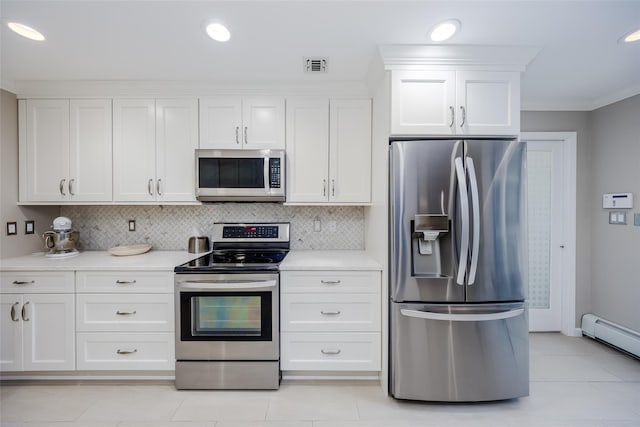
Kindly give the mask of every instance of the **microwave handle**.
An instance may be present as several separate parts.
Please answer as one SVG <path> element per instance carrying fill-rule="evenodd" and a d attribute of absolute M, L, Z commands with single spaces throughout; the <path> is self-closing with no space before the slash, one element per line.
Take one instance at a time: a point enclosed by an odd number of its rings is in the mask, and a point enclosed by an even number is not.
<path fill-rule="evenodd" d="M 264 161 L 264 187 L 266 191 L 270 190 L 270 181 L 271 183 L 270 176 L 270 167 L 269 169 L 270 158 L 265 156 Z"/>

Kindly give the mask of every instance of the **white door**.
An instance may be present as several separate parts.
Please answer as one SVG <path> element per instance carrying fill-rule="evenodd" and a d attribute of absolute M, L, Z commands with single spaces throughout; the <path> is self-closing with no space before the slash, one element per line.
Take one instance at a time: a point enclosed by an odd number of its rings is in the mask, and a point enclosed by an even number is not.
<path fill-rule="evenodd" d="M 563 158 L 562 141 L 546 141 L 527 141 L 528 207 L 529 271 L 529 326 L 531 331 L 560 331 L 562 327 L 562 268 L 572 268 L 562 263 L 564 241 L 563 234 L 564 202 L 563 187 Z"/>
<path fill-rule="evenodd" d="M 155 99 L 114 99 L 113 104 L 113 191 L 114 201 L 131 201 L 138 202 L 155 200 L 155 165 L 156 161 L 155 144 Z"/>
<path fill-rule="evenodd" d="M 240 97 L 216 97 L 214 98 L 202 98 L 199 102 L 199 120 L 200 134 L 199 149 L 242 149 L 242 101 Z"/>
<path fill-rule="evenodd" d="M 330 126 L 329 151 L 330 155 L 329 172 L 329 200 L 333 202 L 354 203 L 367 203 L 371 201 L 371 100 L 330 100 Z"/>
<path fill-rule="evenodd" d="M 195 150 L 198 146 L 198 107 L 196 99 L 157 99 L 156 104 L 156 192 L 158 201 L 195 201 Z"/>
<path fill-rule="evenodd" d="M 278 97 L 253 97 L 242 99 L 242 109 L 243 127 L 242 132 L 243 148 L 248 149 L 285 149 L 285 102 L 284 98 Z"/>
<path fill-rule="evenodd" d="M 23 371 L 22 330 L 21 312 L 23 299 L 21 295 L 4 294 L 6 295 L 0 295 L 0 371 Z"/>
<path fill-rule="evenodd" d="M 288 98 L 287 107 L 286 133 L 287 137 L 286 152 L 286 180 L 287 202 L 326 202 L 328 198 L 329 120 L 329 100 L 325 98 Z"/>
<path fill-rule="evenodd" d="M 70 100 L 70 167 L 68 188 L 71 201 L 96 201 L 105 202 L 112 201 L 112 111 L 111 100 L 105 99 Z"/>
<path fill-rule="evenodd" d="M 24 352 L 24 370 L 28 371 L 41 370 L 75 370 L 75 346 L 74 295 L 66 294 L 31 294 L 24 296 L 23 338 Z"/>
<path fill-rule="evenodd" d="M 69 100 L 33 100 L 26 100 L 26 159 L 27 201 L 62 201 L 68 197 L 69 168 Z"/>

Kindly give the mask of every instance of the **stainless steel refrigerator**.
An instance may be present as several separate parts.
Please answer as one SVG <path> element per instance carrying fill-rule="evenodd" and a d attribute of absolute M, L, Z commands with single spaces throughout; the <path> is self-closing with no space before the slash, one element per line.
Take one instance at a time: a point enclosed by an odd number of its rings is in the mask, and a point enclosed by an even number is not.
<path fill-rule="evenodd" d="M 390 144 L 390 278 L 390 391 L 395 398 L 431 401 L 482 401 L 508 399 L 529 395 L 528 327 L 526 297 L 527 272 L 525 143 L 513 138 L 428 139 L 392 138 Z"/>

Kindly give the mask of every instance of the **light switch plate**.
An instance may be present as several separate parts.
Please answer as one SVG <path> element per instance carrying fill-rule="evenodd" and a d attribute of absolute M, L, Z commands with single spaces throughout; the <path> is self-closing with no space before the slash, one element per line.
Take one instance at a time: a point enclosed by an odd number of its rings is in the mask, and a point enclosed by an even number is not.
<path fill-rule="evenodd" d="M 634 225 L 636 226 L 640 226 L 640 213 L 635 213 L 634 216 Z"/>
<path fill-rule="evenodd" d="M 28 220 L 26 221 L 25 222 L 25 234 L 34 234 L 35 232 L 35 222 L 32 220 Z"/>
<path fill-rule="evenodd" d="M 15 222 L 7 222 L 6 225 L 6 231 L 7 235 L 16 235 L 17 233 L 17 223 Z"/>
<path fill-rule="evenodd" d="M 609 214 L 609 224 L 618 225 L 626 225 L 627 223 L 626 212 L 622 211 L 610 211 Z"/>
<path fill-rule="evenodd" d="M 136 229 L 136 221 L 134 220 L 129 220 L 128 223 L 128 227 L 129 231 L 135 231 Z"/>

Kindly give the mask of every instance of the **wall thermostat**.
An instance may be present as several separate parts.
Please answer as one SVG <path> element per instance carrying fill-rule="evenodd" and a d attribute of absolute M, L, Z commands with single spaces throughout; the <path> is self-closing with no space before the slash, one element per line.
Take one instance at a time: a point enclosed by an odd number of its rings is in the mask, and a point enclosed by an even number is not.
<path fill-rule="evenodd" d="M 603 194 L 603 209 L 633 209 L 633 193 L 611 193 L 609 194 Z"/>

